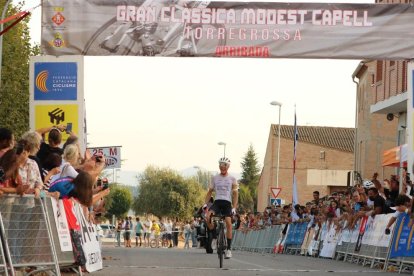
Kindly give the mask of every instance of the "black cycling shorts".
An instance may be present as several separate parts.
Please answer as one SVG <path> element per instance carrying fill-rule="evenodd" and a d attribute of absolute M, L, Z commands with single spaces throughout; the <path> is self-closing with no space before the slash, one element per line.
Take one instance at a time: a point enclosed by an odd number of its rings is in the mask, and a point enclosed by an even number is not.
<path fill-rule="evenodd" d="M 226 200 L 215 200 L 213 204 L 210 208 L 209 210 L 213 211 L 216 215 L 222 215 L 228 217 L 232 216 L 232 203 Z"/>

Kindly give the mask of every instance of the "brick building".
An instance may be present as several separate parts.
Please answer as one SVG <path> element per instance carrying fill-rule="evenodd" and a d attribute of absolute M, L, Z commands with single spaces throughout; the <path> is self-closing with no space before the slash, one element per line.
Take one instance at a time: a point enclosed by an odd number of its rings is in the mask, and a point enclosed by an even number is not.
<path fill-rule="evenodd" d="M 298 142 L 296 156 L 296 172 L 298 193 L 300 202 L 303 203 L 312 199 L 312 192 L 318 190 L 323 195 L 339 190 L 345 190 L 347 183 L 347 172 L 353 170 L 354 128 L 316 127 L 318 126 L 298 126 Z M 270 130 L 264 164 L 258 186 L 258 211 L 263 211 L 269 202 L 270 192 L 270 187 L 276 187 L 277 167 L 278 129 L 278 125 L 272 125 Z M 286 125 L 282 125 L 281 129 L 279 171 L 279 188 L 283 188 L 278 198 L 284 199 L 286 203 L 291 202 L 292 196 L 293 170 L 293 139 L 294 133 L 293 126 Z"/>
<path fill-rule="evenodd" d="M 382 167 L 382 159 L 384 151 L 393 147 L 404 144 L 406 139 L 407 85 L 407 61 L 362 61 L 354 72 L 353 77 L 357 84 L 357 95 L 356 99 L 357 111 L 357 117 L 356 122 L 357 126 L 356 135 L 355 170 L 359 172 L 363 179 L 370 178 L 374 172 L 380 173 L 380 178 L 387 178 L 391 174 L 397 173 L 396 169 L 392 167 Z"/>

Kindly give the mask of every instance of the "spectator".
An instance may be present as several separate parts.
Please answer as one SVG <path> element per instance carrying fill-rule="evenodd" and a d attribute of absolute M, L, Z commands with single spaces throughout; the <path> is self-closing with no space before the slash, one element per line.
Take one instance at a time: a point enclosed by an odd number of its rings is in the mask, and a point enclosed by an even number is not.
<path fill-rule="evenodd" d="M 312 202 L 317 205 L 319 203 L 320 195 L 319 191 L 314 191 L 313 194 L 313 200 Z"/>
<path fill-rule="evenodd" d="M 396 207 L 396 211 L 392 216 L 389 221 L 385 230 L 385 234 L 388 235 L 391 233 L 390 228 L 396 220 L 400 214 L 404 213 L 410 209 L 411 205 L 411 199 L 406 195 L 400 194 L 397 198 L 395 202 Z"/>
<path fill-rule="evenodd" d="M 120 247 L 121 245 L 121 236 L 122 226 L 124 221 L 122 220 L 118 220 L 118 222 L 116 230 L 116 234 L 117 246 Z"/>
<path fill-rule="evenodd" d="M 149 217 L 147 217 L 146 221 L 144 223 L 144 242 L 146 247 L 149 247 L 150 245 L 150 237 L 152 229 L 152 223 Z"/>
<path fill-rule="evenodd" d="M 378 190 L 374 187 L 373 187 L 368 190 L 368 196 L 370 200 L 374 203 L 374 209 L 368 213 L 366 214 L 368 215 L 372 215 L 370 216 L 375 217 L 375 215 L 391 213 L 394 212 L 385 204 L 385 200 L 378 194 Z"/>
<path fill-rule="evenodd" d="M 15 143 L 14 142 L 14 136 L 12 132 L 9 129 L 5 128 L 0 128 L 0 158 L 9 150 L 13 148 Z"/>
<path fill-rule="evenodd" d="M 37 154 L 37 156 L 43 169 L 45 163 L 47 158 L 48 158 L 49 154 L 54 153 L 61 155 L 63 154 L 63 150 L 59 147 L 62 141 L 62 137 L 61 132 L 65 130 L 66 126 L 62 125 L 58 125 L 60 126 L 56 126 L 44 128 L 36 130 L 41 136 L 43 138 L 43 142 L 41 143 L 40 148 Z M 48 133 L 48 144 L 44 142 L 46 133 Z"/>
<path fill-rule="evenodd" d="M 333 217 L 335 218 L 339 218 L 341 215 L 341 211 L 338 205 L 338 201 L 334 200 L 330 202 L 330 205 L 328 209 L 328 213 L 332 213 Z"/>
<path fill-rule="evenodd" d="M 189 222 L 187 220 L 184 226 L 184 236 L 185 240 L 184 249 L 188 249 L 190 248 L 189 243 L 189 242 L 191 235 L 191 226 Z"/>
<path fill-rule="evenodd" d="M 166 234 L 166 238 L 167 244 L 165 245 L 169 248 L 171 248 L 173 247 L 172 240 L 172 223 L 171 219 L 167 219 L 167 220 L 164 226 L 165 228 Z"/>
<path fill-rule="evenodd" d="M 24 134 L 23 133 L 22 140 L 24 140 L 28 143 L 28 147 L 32 150 L 29 153 L 29 158 L 35 161 L 38 166 L 40 175 L 41 175 L 42 181 L 45 182 L 43 178 L 47 175 L 47 171 L 44 175 L 41 169 L 42 167 L 39 159 L 36 155 L 40 148 L 42 138 L 38 132 L 33 131 L 29 131 Z"/>
<path fill-rule="evenodd" d="M 17 145 L 16 150 L 17 155 L 19 155 L 18 161 L 19 165 L 19 173 L 21 180 L 24 185 L 28 185 L 28 189 L 24 192 L 27 194 L 34 194 L 36 198 L 40 196 L 40 192 L 43 186 L 43 183 L 41 178 L 39 169 L 37 163 L 31 159 L 28 158 L 31 152 L 34 150 L 30 144 L 25 140 L 20 140 Z"/>
<path fill-rule="evenodd" d="M 125 221 L 122 227 L 125 232 L 124 233 L 124 239 L 125 239 L 124 243 L 125 247 L 131 247 L 131 230 L 132 226 L 131 221 L 131 217 L 127 217 L 126 216 Z"/>
<path fill-rule="evenodd" d="M 156 248 L 160 248 L 159 239 L 161 233 L 161 229 L 158 223 L 154 222 L 156 221 L 154 219 L 152 222 L 152 227 L 151 229 L 153 232 L 156 245 Z"/>
<path fill-rule="evenodd" d="M 93 203 L 93 196 L 92 189 L 95 181 L 89 173 L 82 171 L 80 171 L 77 177 L 73 179 L 68 177 L 59 179 L 53 183 L 52 183 L 50 189 L 49 187 L 49 192 L 53 192 L 58 191 L 61 198 L 65 197 L 68 198 L 73 197 L 77 199 L 81 204 L 87 207 L 91 206 Z"/>
<path fill-rule="evenodd" d="M 19 174 L 19 167 L 18 156 L 15 149 L 10 149 L 4 153 L 0 159 L 0 196 L 4 193 L 19 193 L 21 196 L 28 187 L 28 185 L 23 185 L 21 178 Z"/>
<path fill-rule="evenodd" d="M 135 228 L 136 238 L 136 247 L 138 247 L 138 239 L 139 241 L 139 247 L 143 246 L 142 245 L 142 238 L 141 238 L 143 231 L 143 226 L 141 222 L 139 217 L 136 217 L 136 224 Z"/>

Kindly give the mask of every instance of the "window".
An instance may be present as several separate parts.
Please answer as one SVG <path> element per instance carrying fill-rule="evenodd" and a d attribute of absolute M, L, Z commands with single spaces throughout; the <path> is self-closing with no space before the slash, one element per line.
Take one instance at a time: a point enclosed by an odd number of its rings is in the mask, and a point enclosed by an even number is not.
<path fill-rule="evenodd" d="M 376 74 L 376 82 L 378 82 L 382 81 L 383 77 L 383 61 L 377 61 Z"/>

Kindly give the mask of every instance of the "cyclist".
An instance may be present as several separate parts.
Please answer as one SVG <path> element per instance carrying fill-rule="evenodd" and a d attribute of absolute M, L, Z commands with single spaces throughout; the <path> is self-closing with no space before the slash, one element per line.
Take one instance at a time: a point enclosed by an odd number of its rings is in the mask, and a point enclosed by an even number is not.
<path fill-rule="evenodd" d="M 231 161 L 226 157 L 219 158 L 219 165 L 220 173 L 212 177 L 206 197 L 203 209 L 207 207 L 207 205 L 211 198 L 213 191 L 215 192 L 215 200 L 206 216 L 207 225 L 210 230 L 214 230 L 214 226 L 211 221 L 211 216 L 215 214 L 220 214 L 225 216 L 226 227 L 227 247 L 225 258 L 227 259 L 232 257 L 231 251 L 232 231 L 232 224 L 231 217 L 235 215 L 238 202 L 238 184 L 235 178 L 229 175 L 228 171 Z"/>

